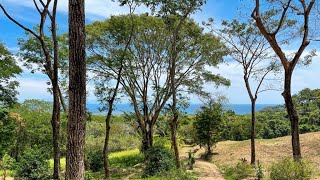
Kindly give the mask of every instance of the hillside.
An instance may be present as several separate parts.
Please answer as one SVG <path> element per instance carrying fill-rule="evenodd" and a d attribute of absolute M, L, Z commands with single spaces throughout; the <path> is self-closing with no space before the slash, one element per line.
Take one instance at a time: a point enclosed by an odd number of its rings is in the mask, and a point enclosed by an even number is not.
<path fill-rule="evenodd" d="M 256 141 L 256 158 L 262 163 L 265 168 L 268 168 L 272 163 L 283 159 L 291 156 L 291 136 L 282 137 L 273 139 L 260 139 Z M 227 141 L 219 142 L 214 150 L 216 154 L 213 157 L 212 161 L 217 165 L 222 168 L 226 166 L 231 166 L 236 164 L 241 158 L 245 158 L 246 160 L 250 161 L 250 140 L 246 140 L 244 141 Z M 314 166 L 315 172 L 316 172 L 315 176 L 320 176 L 320 132 L 311 133 L 301 134 L 300 138 L 302 154 L 303 158 L 311 162 Z"/>

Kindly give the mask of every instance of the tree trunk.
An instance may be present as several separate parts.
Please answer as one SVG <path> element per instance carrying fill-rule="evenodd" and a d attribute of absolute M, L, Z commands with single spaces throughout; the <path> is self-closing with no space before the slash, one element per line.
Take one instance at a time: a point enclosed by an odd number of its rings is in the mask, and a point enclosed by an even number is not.
<path fill-rule="evenodd" d="M 292 147 L 293 159 L 296 161 L 301 159 L 300 141 L 299 138 L 299 118 L 292 99 L 291 92 L 291 82 L 292 74 L 293 70 L 285 70 L 285 78 L 284 91 L 282 94 L 284 98 L 287 111 L 291 124 Z"/>
<path fill-rule="evenodd" d="M 151 147 L 152 147 L 153 143 L 153 126 L 150 121 L 146 123 L 146 127 L 143 131 L 142 129 L 143 136 L 142 145 L 143 145 L 142 149 L 144 153 Z"/>
<path fill-rule="evenodd" d="M 106 120 L 106 129 L 105 140 L 103 153 L 104 155 L 104 165 L 105 175 L 105 179 L 109 179 L 110 177 L 109 163 L 108 160 L 109 148 L 108 146 L 110 134 L 110 121 L 112 113 L 112 109 L 110 107 L 109 109 L 105 122 Z"/>
<path fill-rule="evenodd" d="M 255 148 L 255 118 L 256 120 L 255 113 L 255 106 L 256 100 L 252 99 L 251 102 L 251 163 L 252 165 L 255 164 L 256 159 Z"/>
<path fill-rule="evenodd" d="M 171 141 L 172 147 L 174 151 L 175 158 L 176 168 L 180 168 L 180 166 L 179 152 L 176 136 L 177 127 L 178 121 L 178 115 L 176 114 L 172 120 L 171 124 L 170 122 L 171 136 Z"/>
<path fill-rule="evenodd" d="M 84 0 L 69 0 L 69 106 L 68 129 L 68 134 L 66 164 L 66 171 L 65 180 L 83 180 L 85 177 L 84 152 L 85 138 L 86 114 L 86 73 L 85 30 L 85 5 Z"/>
<path fill-rule="evenodd" d="M 54 157 L 54 166 L 53 179 L 58 180 L 60 179 L 60 97 L 60 89 L 58 83 L 58 79 L 59 75 L 58 73 L 59 65 L 58 67 L 59 61 L 59 47 L 57 37 L 56 19 L 56 15 L 58 0 L 54 0 L 52 15 L 51 24 L 52 38 L 54 47 L 53 58 L 53 72 L 52 76 L 53 76 L 52 80 L 53 96 L 53 110 L 52 117 L 53 139 L 53 143 L 54 149 L 53 147 Z M 50 58 L 48 54 L 47 53 L 48 59 Z"/>
<path fill-rule="evenodd" d="M 52 120 L 53 138 L 53 144 L 54 162 L 54 166 L 53 179 L 58 180 L 59 180 L 60 176 L 60 134 L 60 108 L 59 93 L 57 89 L 56 83 L 53 88 L 53 95 L 54 95 L 53 99 L 54 107 L 53 106 Z"/>

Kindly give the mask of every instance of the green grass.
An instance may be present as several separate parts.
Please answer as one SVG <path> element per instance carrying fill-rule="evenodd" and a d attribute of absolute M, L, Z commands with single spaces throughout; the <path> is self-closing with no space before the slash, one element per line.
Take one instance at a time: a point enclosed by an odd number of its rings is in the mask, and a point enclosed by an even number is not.
<path fill-rule="evenodd" d="M 135 165 L 143 161 L 143 156 L 139 151 L 138 149 L 132 149 L 134 150 L 129 150 L 111 153 L 109 156 L 109 162 L 111 167 L 130 167 Z M 60 159 L 61 166 L 62 170 L 65 170 L 66 163 L 66 159 L 65 157 Z M 54 163 L 53 159 L 48 160 L 50 164 L 50 168 L 53 169 Z"/>
<path fill-rule="evenodd" d="M 62 170 L 64 171 L 66 166 L 66 158 L 64 157 L 60 159 L 60 165 Z M 49 160 L 50 168 L 53 169 L 54 165 L 54 160 L 52 159 Z"/>
<path fill-rule="evenodd" d="M 139 163 L 143 162 L 144 158 L 143 154 L 138 151 L 140 150 L 136 149 L 131 150 L 123 151 L 119 152 L 111 153 L 109 157 L 109 162 L 111 167 L 121 167 L 123 168 L 127 167 L 131 167 Z"/>

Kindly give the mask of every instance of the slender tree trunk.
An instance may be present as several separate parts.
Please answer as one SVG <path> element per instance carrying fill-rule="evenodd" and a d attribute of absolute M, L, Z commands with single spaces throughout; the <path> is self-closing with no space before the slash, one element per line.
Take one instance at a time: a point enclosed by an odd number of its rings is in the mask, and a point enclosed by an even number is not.
<path fill-rule="evenodd" d="M 59 51 L 59 47 L 57 37 L 56 19 L 56 15 L 58 0 L 54 0 L 52 15 L 51 24 L 52 38 L 54 47 L 53 58 L 53 76 L 52 80 L 53 96 L 53 110 L 52 117 L 53 139 L 53 143 L 54 149 L 53 147 L 54 157 L 54 166 L 53 179 L 58 180 L 60 179 L 60 97 L 58 81 L 59 74 L 58 73 L 59 65 L 58 67 Z"/>
<path fill-rule="evenodd" d="M 56 84 L 55 86 L 54 84 L 53 91 L 54 96 L 53 99 L 54 106 L 53 110 L 52 119 L 53 139 L 53 144 L 54 162 L 54 168 L 53 177 L 55 180 L 59 180 L 60 176 L 60 134 L 60 108 L 59 95 Z"/>
<path fill-rule="evenodd" d="M 86 116 L 86 63 L 85 40 L 85 0 L 69 0 L 69 70 L 69 106 L 68 129 L 67 146 L 66 167 L 66 171 L 65 180 L 83 180 L 85 177 L 84 152 L 85 138 Z"/>
<path fill-rule="evenodd" d="M 255 123 L 256 119 L 255 112 L 255 105 L 256 101 L 257 100 L 253 99 L 251 101 L 251 163 L 252 165 L 255 164 L 256 159 L 255 146 Z"/>
<path fill-rule="evenodd" d="M 112 114 L 114 102 L 116 98 L 118 91 L 120 83 L 121 74 L 123 67 L 121 66 L 118 74 L 117 83 L 115 88 L 113 92 L 113 94 L 109 102 L 109 107 L 106 119 L 105 121 L 106 125 L 106 130 L 104 148 L 103 152 L 104 156 L 104 165 L 105 175 L 105 179 L 109 179 L 110 177 L 110 173 L 108 160 L 109 148 L 108 146 L 110 134 L 110 122 Z"/>
<path fill-rule="evenodd" d="M 207 143 L 208 150 L 207 154 L 210 155 L 212 152 L 210 142 Z"/>
<path fill-rule="evenodd" d="M 110 109 L 110 105 L 109 107 L 109 109 L 105 122 L 106 120 L 106 129 L 105 140 L 103 153 L 104 155 L 104 167 L 105 175 L 105 179 L 109 179 L 110 178 L 110 174 L 108 158 L 109 150 L 109 146 L 108 146 L 110 134 L 110 121 L 112 113 L 112 108 L 111 110 L 112 106 Z"/>
<path fill-rule="evenodd" d="M 178 30 L 179 32 L 180 28 L 179 26 L 178 28 L 174 30 L 173 35 L 172 46 L 172 50 L 170 74 L 171 81 L 170 83 L 172 94 L 172 105 L 171 110 L 172 108 L 173 117 L 170 123 L 172 124 L 171 133 L 171 141 L 175 156 L 175 158 L 176 168 L 180 168 L 180 164 L 179 153 L 178 147 L 176 139 L 176 134 L 179 117 L 179 114 L 177 110 L 177 98 L 176 79 L 176 70 L 177 52 Z M 178 25 L 181 26 L 181 25 L 182 24 Z"/>
<path fill-rule="evenodd" d="M 179 168 L 180 168 L 180 166 L 179 151 L 176 137 L 177 125 L 178 121 L 178 117 L 179 116 L 175 115 L 170 124 L 171 134 L 171 139 L 172 147 L 174 151 L 176 167 Z"/>
<path fill-rule="evenodd" d="M 291 124 L 292 147 L 293 159 L 296 161 L 300 160 L 302 158 L 301 153 L 300 147 L 299 132 L 299 118 L 292 99 L 291 92 L 291 86 L 292 70 L 285 70 L 285 78 L 284 91 L 282 94 L 284 98 L 287 111 Z"/>
<path fill-rule="evenodd" d="M 65 100 L 61 91 L 61 87 L 57 87 L 59 88 L 59 94 L 60 102 L 62 106 L 64 112 L 68 117 L 68 112 L 67 107 L 65 103 Z"/>

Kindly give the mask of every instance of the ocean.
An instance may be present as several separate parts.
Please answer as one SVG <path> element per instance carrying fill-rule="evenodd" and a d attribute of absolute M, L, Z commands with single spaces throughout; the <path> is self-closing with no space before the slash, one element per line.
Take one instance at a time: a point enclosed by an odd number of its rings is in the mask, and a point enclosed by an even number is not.
<path fill-rule="evenodd" d="M 225 110 L 232 110 L 237 114 L 243 115 L 244 114 L 250 114 L 251 112 L 251 104 L 228 104 L 224 105 Z M 125 112 L 133 112 L 133 109 L 130 104 L 117 104 L 115 109 L 113 112 L 113 114 L 120 115 L 118 114 L 122 114 Z M 88 104 L 87 107 L 89 112 L 93 113 L 94 114 L 105 114 L 105 112 L 100 112 L 99 109 L 102 106 L 99 104 Z M 200 109 L 201 105 L 202 104 L 191 104 L 188 108 L 183 111 L 187 113 L 188 114 L 194 114 Z M 277 106 L 279 104 L 256 104 L 256 111 L 258 111 L 264 108 L 273 106 Z"/>

